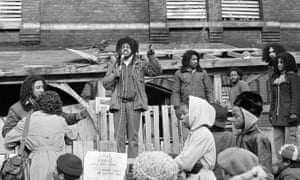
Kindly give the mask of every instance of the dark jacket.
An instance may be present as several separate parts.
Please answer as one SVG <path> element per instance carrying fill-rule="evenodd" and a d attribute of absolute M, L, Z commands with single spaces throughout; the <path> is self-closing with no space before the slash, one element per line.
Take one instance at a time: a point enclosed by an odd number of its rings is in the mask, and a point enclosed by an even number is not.
<path fill-rule="evenodd" d="M 277 180 L 300 180 L 300 168 L 288 168 L 284 170 L 274 179 Z"/>
<path fill-rule="evenodd" d="M 257 124 L 257 120 L 256 116 L 255 116 L 249 112 L 241 108 L 244 116 L 245 123 L 241 133 L 237 134 L 237 141 L 236 143 L 237 147 L 243 148 L 248 150 L 255 154 L 258 157 L 260 164 L 267 168 L 269 171 L 268 173 L 272 172 L 272 158 L 271 143 L 267 136 L 260 130 Z"/>
<path fill-rule="evenodd" d="M 278 86 L 278 84 L 274 84 L 274 78 L 272 79 L 271 84 L 272 84 L 270 114 L 272 126 L 288 126 L 299 125 L 300 123 L 300 77 L 295 73 L 287 73 L 285 77 L 285 81 L 281 82 Z M 291 114 L 296 114 L 298 118 L 299 119 L 295 122 L 289 121 L 289 115 Z"/>
<path fill-rule="evenodd" d="M 8 132 L 17 125 L 19 121 L 23 119 L 29 112 L 25 111 L 21 105 L 20 101 L 18 101 L 9 108 L 9 112 L 8 113 L 7 118 L 2 129 L 2 136 L 5 137 Z M 81 119 L 79 113 L 62 113 L 62 115 L 65 119 L 68 125 L 71 125 L 76 123 Z"/>
<path fill-rule="evenodd" d="M 162 69 L 160 64 L 157 59 L 153 56 L 152 55 L 148 57 L 149 61 L 150 62 L 143 61 L 138 58 L 135 56 L 132 60 L 133 65 L 132 72 L 132 76 L 136 91 L 136 95 L 134 99 L 134 110 L 146 111 L 147 110 L 148 102 L 147 95 L 145 89 L 145 81 L 144 76 L 156 76 L 161 74 L 162 73 Z M 119 77 L 116 76 L 116 71 L 118 67 L 117 62 L 112 62 L 114 63 L 110 63 L 108 69 L 104 78 L 103 79 L 103 86 L 108 90 L 112 90 L 112 95 L 110 103 L 110 110 L 111 112 L 118 111 L 120 108 L 120 102 L 118 97 L 119 95 L 118 93 L 120 88 Z"/>
<path fill-rule="evenodd" d="M 201 98 L 206 99 L 209 103 L 213 103 L 214 101 L 213 95 L 212 84 L 210 79 L 206 71 L 205 70 L 199 71 L 197 71 L 193 73 L 190 71 L 185 71 L 179 70 L 175 73 L 173 89 L 171 99 L 171 103 L 175 108 L 180 106 L 181 103 L 188 103 L 188 96 L 190 95 Z"/>
<path fill-rule="evenodd" d="M 213 127 L 211 130 L 215 140 L 216 150 L 217 155 L 224 150 L 230 147 L 235 147 L 235 145 L 236 141 L 234 136 L 232 132 L 228 131 L 224 131 L 226 130 L 222 128 Z M 217 162 L 214 169 L 215 177 L 216 175 L 217 180 L 222 180 L 222 168 L 218 166 Z"/>

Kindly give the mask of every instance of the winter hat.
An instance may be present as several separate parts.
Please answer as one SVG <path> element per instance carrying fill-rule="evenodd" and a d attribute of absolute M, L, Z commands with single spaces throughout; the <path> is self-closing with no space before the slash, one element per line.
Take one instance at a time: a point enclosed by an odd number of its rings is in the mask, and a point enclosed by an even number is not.
<path fill-rule="evenodd" d="M 74 176 L 78 177 L 81 176 L 82 172 L 83 172 L 83 168 L 81 159 L 74 155 L 69 153 L 67 153 L 58 157 L 57 162 L 56 160 L 57 166 L 57 168 L 63 172 L 64 173 L 68 175 Z"/>
<path fill-rule="evenodd" d="M 297 160 L 299 155 L 299 151 L 297 147 L 298 146 L 296 146 L 293 144 L 286 144 L 282 146 L 279 152 L 279 153 L 283 158 L 295 161 Z"/>
<path fill-rule="evenodd" d="M 216 116 L 214 124 L 214 126 L 221 128 L 225 128 L 226 123 L 227 119 L 228 109 L 224 107 L 222 107 L 219 103 L 218 105 L 217 103 L 213 105 L 216 111 Z"/>
<path fill-rule="evenodd" d="M 222 168 L 228 173 L 233 176 L 241 174 L 246 172 L 250 170 L 254 167 L 258 165 L 259 165 L 259 161 L 256 155 L 249 151 L 245 149 L 234 147 L 230 148 L 228 148 L 218 154 L 217 161 L 218 165 Z"/>
<path fill-rule="evenodd" d="M 256 116 L 259 117 L 263 109 L 263 102 L 262 97 L 258 94 L 254 92 L 248 91 L 244 92 L 241 93 L 241 94 L 237 96 L 234 102 L 234 105 L 240 107 L 241 107 L 250 112 Z"/>

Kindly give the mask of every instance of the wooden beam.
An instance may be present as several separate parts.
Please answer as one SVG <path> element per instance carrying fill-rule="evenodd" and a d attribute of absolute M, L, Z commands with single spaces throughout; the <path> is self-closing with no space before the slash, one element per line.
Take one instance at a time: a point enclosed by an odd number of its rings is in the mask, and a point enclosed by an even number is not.
<path fill-rule="evenodd" d="M 96 130 L 97 128 L 97 118 L 95 110 L 91 107 L 89 105 L 86 101 L 82 98 L 66 83 L 49 83 L 47 84 L 56 88 L 60 89 L 65 92 L 72 96 L 75 99 L 84 107 L 85 107 L 92 121 L 95 128 Z"/>

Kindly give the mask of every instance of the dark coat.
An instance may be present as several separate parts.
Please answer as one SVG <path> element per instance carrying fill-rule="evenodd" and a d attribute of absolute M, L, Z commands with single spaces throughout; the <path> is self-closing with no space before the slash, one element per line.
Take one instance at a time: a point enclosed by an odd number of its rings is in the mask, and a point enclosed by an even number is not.
<path fill-rule="evenodd" d="M 180 106 L 180 104 L 184 103 L 188 104 L 188 96 L 191 95 L 197 97 L 199 97 L 205 99 L 210 103 L 214 103 L 212 85 L 210 78 L 205 70 L 201 71 L 202 72 L 197 71 L 193 73 L 189 71 L 182 72 L 182 70 L 178 70 L 175 74 L 174 81 L 173 89 L 171 99 L 171 103 L 175 108 Z"/>
<path fill-rule="evenodd" d="M 143 61 L 136 57 L 132 60 L 133 65 L 132 72 L 132 76 L 135 87 L 134 87 L 136 91 L 136 95 L 134 99 L 134 110 L 145 111 L 146 111 L 148 106 L 148 102 L 147 95 L 145 89 L 145 81 L 144 76 L 156 76 L 161 74 L 162 73 L 162 69 L 160 64 L 158 60 L 153 56 L 148 56 L 149 62 Z M 112 95 L 110 103 L 110 110 L 111 112 L 118 111 L 120 108 L 120 102 L 118 97 L 118 93 L 120 88 L 119 77 L 116 76 L 116 71 L 118 67 L 117 62 L 112 62 L 114 63 L 110 63 L 108 69 L 104 78 L 103 79 L 103 84 L 104 88 L 108 90 L 112 90 Z"/>
<path fill-rule="evenodd" d="M 260 130 L 257 124 L 257 119 L 254 115 L 247 111 L 243 110 L 244 120 L 245 118 L 244 124 L 244 128 L 243 128 L 241 133 L 237 134 L 237 139 L 236 143 L 237 147 L 243 148 L 248 150 L 255 154 L 258 157 L 260 164 L 267 168 L 269 171 L 269 173 L 272 172 L 272 156 L 271 143 L 267 136 Z"/>
<path fill-rule="evenodd" d="M 230 147 L 235 147 L 235 142 L 236 144 L 235 138 L 232 132 L 228 131 L 223 130 L 225 129 L 217 128 L 212 128 L 211 130 L 213 134 L 215 141 L 216 147 L 216 151 L 217 155 L 224 150 Z M 221 180 L 222 178 L 222 171 L 221 166 L 220 168 L 216 162 L 216 164 L 214 170 L 215 175 L 217 179 L 217 180 Z"/>
<path fill-rule="evenodd" d="M 2 129 L 2 136 L 5 137 L 8 132 L 17 125 L 19 121 L 23 119 L 29 112 L 25 111 L 23 107 L 21 105 L 20 101 L 18 101 L 9 108 L 9 110 L 6 121 L 5 120 L 4 125 Z M 80 113 L 62 113 L 62 115 L 65 119 L 68 125 L 71 125 L 77 123 L 81 118 L 79 114 Z"/>
<path fill-rule="evenodd" d="M 300 180 L 300 168 L 288 168 L 284 170 L 274 179 L 277 180 Z"/>
<path fill-rule="evenodd" d="M 299 125 L 300 123 L 300 77 L 295 73 L 287 73 L 285 77 L 286 80 L 278 85 L 279 84 L 274 84 L 274 79 L 272 79 L 271 84 L 272 82 L 271 101 L 270 112 L 271 122 L 272 126 L 288 126 Z M 292 114 L 296 114 L 298 118 L 297 122 L 292 123 L 294 122 L 289 121 L 289 115 Z"/>

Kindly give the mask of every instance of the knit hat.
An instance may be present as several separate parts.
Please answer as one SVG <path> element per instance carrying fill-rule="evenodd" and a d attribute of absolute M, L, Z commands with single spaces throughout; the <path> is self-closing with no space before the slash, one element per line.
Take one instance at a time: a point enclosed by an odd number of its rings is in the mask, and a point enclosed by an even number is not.
<path fill-rule="evenodd" d="M 74 176 L 77 177 L 81 176 L 82 172 L 83 172 L 83 168 L 81 159 L 74 155 L 69 153 L 67 153 L 60 156 L 59 156 L 56 162 L 57 164 L 57 168 L 63 172 L 64 173 L 68 175 Z"/>
<path fill-rule="evenodd" d="M 298 146 L 296 146 L 293 144 L 286 144 L 282 146 L 279 152 L 279 153 L 283 158 L 295 161 L 297 160 L 299 155 L 299 151 L 297 147 Z"/>
<path fill-rule="evenodd" d="M 217 103 L 213 105 L 216 111 L 216 116 L 214 124 L 214 126 L 221 128 L 225 128 L 226 123 L 227 119 L 228 109 L 224 107 L 222 107 L 219 103 L 218 105 Z"/>
<path fill-rule="evenodd" d="M 218 154 L 217 161 L 218 165 L 222 168 L 228 173 L 233 176 L 241 174 L 250 170 L 254 167 L 258 165 L 259 165 L 259 161 L 256 155 L 249 151 L 245 149 L 234 147 L 230 148 L 228 148 Z"/>
<path fill-rule="evenodd" d="M 263 109 L 263 101 L 261 96 L 255 92 L 245 91 L 247 92 L 242 92 L 241 94 L 237 96 L 234 102 L 234 105 L 240 107 L 241 107 L 250 112 L 256 116 L 259 117 Z"/>

